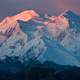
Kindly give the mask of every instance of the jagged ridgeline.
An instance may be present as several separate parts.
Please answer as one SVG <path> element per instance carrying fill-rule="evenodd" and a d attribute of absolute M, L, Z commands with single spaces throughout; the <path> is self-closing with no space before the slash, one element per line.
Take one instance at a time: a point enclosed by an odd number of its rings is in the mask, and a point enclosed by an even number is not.
<path fill-rule="evenodd" d="M 48 16 L 47 14 L 43 16 L 39 15 L 39 14 L 32 10 L 26 10 L 28 11 L 24 11 L 16 15 L 9 17 L 5 18 L 0 24 L 0 70 L 8 72 L 8 71 L 13 72 L 19 71 L 20 70 L 24 68 L 22 67 L 30 67 L 30 65 L 33 66 L 36 61 L 38 61 L 42 64 L 43 64 L 47 61 L 51 62 L 55 65 L 50 68 L 54 67 L 58 69 L 58 68 L 62 70 L 62 69 L 67 67 L 68 69 L 71 65 L 72 66 L 80 67 L 80 16 L 71 11 L 66 11 L 58 16 Z M 56 66 L 61 66 L 60 68 Z M 41 64 L 40 68 L 42 66 Z M 73 70 L 73 67 L 72 68 Z"/>

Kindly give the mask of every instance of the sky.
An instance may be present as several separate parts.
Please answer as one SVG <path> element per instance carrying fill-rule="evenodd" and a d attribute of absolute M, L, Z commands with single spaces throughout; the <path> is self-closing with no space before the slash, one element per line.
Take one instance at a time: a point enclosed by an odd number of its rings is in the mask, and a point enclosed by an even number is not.
<path fill-rule="evenodd" d="M 18 13 L 24 10 L 31 9 L 32 9 L 39 13 L 43 14 L 48 13 L 50 15 L 58 15 L 64 11 L 67 10 L 72 10 L 76 13 L 80 15 L 80 0 L 0 0 L 0 18 L 1 20 L 8 16 L 16 15 Z"/>

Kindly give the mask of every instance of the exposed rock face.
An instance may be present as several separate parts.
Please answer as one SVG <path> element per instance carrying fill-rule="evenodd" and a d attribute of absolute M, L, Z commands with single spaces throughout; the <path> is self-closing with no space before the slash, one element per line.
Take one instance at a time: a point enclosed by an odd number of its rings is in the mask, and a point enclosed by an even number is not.
<path fill-rule="evenodd" d="M 24 62 L 30 60 L 35 61 L 33 60 L 38 60 L 42 62 L 47 61 L 51 61 L 61 65 L 71 65 L 80 66 L 80 61 L 78 60 L 79 58 L 78 56 L 80 52 L 79 49 L 80 51 L 80 33 L 75 27 L 75 29 L 70 27 L 70 25 L 69 18 L 68 18 L 64 16 L 67 12 L 58 16 L 51 16 L 51 17 L 47 15 L 43 17 L 39 16 L 36 12 L 32 10 L 27 10 L 29 11 L 24 11 L 14 16 L 5 18 L 0 24 L 0 59 L 5 60 L 7 56 L 11 58 L 17 56 L 19 60 L 19 61 Z M 77 58 L 76 55 L 74 53 L 78 54 L 77 55 Z M 73 13 L 69 14 L 70 15 Z"/>

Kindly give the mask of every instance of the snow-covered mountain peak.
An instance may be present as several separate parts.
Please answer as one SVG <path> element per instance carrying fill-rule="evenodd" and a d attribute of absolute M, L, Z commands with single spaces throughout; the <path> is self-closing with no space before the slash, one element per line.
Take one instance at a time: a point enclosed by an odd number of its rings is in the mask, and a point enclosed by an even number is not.
<path fill-rule="evenodd" d="M 60 34 L 61 33 L 66 31 L 69 26 L 69 22 L 67 18 L 63 16 L 59 15 L 61 16 L 54 16 L 48 17 L 49 19 L 49 21 L 45 21 L 44 23 L 47 27 L 50 33 L 55 37 L 59 36 Z"/>
<path fill-rule="evenodd" d="M 73 13 L 73 11 L 71 10 L 66 10 L 64 11 L 59 15 L 62 16 L 67 13 L 69 12 Z"/>
<path fill-rule="evenodd" d="M 40 16 L 33 10 L 28 10 L 24 11 L 12 17 L 13 20 L 18 20 L 27 21 L 35 17 L 36 17 Z"/>
<path fill-rule="evenodd" d="M 13 28 L 17 25 L 18 25 L 16 31 L 18 30 L 19 26 L 17 22 L 18 21 L 14 21 L 9 17 L 5 18 L 0 24 L 0 32 L 6 33 L 5 32 L 5 31 L 11 28 Z"/>
<path fill-rule="evenodd" d="M 21 30 L 19 28 L 18 20 L 25 21 L 27 22 L 28 21 L 34 18 L 34 17 L 38 17 L 39 16 L 35 11 L 31 10 L 27 10 L 25 11 L 24 11 L 18 14 L 13 16 L 7 17 L 2 21 L 0 23 L 0 32 L 6 33 L 5 32 L 6 30 L 10 28 L 14 28 L 16 24 L 17 26 L 18 24 L 18 28 L 17 31 Z"/>
<path fill-rule="evenodd" d="M 38 17 L 39 16 L 35 11 L 31 10 L 27 10 L 25 11 L 24 11 L 18 14 L 13 16 L 9 16 L 5 18 L 5 19 L 0 22 L 0 41 L 1 43 L 5 41 L 6 39 L 12 35 L 12 33 L 16 32 L 16 33 L 21 31 L 20 26 L 18 22 L 18 20 L 20 20 L 24 22 L 25 20 L 26 22 L 35 17 Z M 6 37 L 6 35 L 7 35 L 7 36 Z"/>
<path fill-rule="evenodd" d="M 5 18 L 0 24 L 0 44 L 3 44 L 0 47 L 0 58 L 6 58 L 6 56 L 12 57 L 17 56 L 19 57 L 20 61 L 32 59 L 32 60 L 36 59 L 40 59 L 40 61 L 42 61 L 49 60 L 58 63 L 56 64 L 67 65 L 79 65 L 80 67 L 80 62 L 71 54 L 70 53 L 74 51 L 71 51 L 71 52 L 66 48 L 69 48 L 70 47 L 63 43 L 67 43 L 69 46 L 69 42 L 72 41 L 71 39 L 73 39 L 75 37 L 76 40 L 73 40 L 73 43 L 75 41 L 76 41 L 75 46 L 77 43 L 77 42 L 79 35 L 77 35 L 77 33 L 74 33 L 74 35 L 71 34 L 76 30 L 71 31 L 70 27 L 69 20 L 71 17 L 71 14 L 71 13 L 67 15 L 67 16 L 69 15 L 70 16 L 70 18 L 68 18 L 63 15 L 55 16 L 48 16 L 47 14 L 43 17 L 37 14 L 35 11 L 31 10 L 26 10 L 28 11 L 24 11 L 14 16 Z M 79 51 L 80 47 L 76 47 L 76 51 L 78 49 Z M 74 49 L 75 47 L 74 48 L 71 46 L 72 48 L 70 50 Z M 75 34 L 78 36 L 77 38 L 75 35 Z M 41 56 L 42 54 L 42 58 Z"/>

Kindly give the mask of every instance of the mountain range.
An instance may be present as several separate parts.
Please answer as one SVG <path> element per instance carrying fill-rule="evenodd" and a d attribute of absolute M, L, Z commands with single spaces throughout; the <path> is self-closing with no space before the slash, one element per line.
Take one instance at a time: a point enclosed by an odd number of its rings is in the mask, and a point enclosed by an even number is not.
<path fill-rule="evenodd" d="M 59 65 L 70 66 L 75 66 L 80 67 L 80 16 L 69 10 L 66 11 L 58 16 L 48 16 L 48 14 L 46 14 L 42 16 L 34 11 L 35 10 L 26 10 L 16 15 L 7 17 L 3 20 L 0 23 L 0 58 L 1 62 L 6 62 L 7 64 L 7 58 L 10 61 L 19 61 L 27 66 L 29 64 L 30 64 L 36 60 L 38 60 L 42 63 L 46 61 L 50 61 L 55 63 Z"/>

